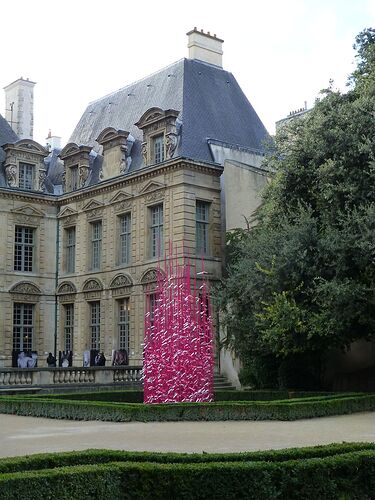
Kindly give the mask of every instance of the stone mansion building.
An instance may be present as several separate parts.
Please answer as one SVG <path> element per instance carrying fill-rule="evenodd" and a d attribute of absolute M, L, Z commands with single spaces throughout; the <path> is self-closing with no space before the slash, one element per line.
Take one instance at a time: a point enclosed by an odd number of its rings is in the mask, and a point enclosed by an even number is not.
<path fill-rule="evenodd" d="M 32 139 L 33 112 L 32 105 L 34 82 L 22 78 L 5 87 L 6 101 L 5 119 L 0 115 L 0 214 L 1 247 L 0 258 L 0 367 L 15 366 L 19 352 L 37 351 L 40 366 L 45 366 L 46 353 L 72 352 L 70 363 L 82 367 L 83 351 L 103 351 L 109 364 L 113 350 L 126 350 L 130 365 L 142 365 L 144 318 L 147 301 L 153 301 L 152 286 L 155 281 L 160 259 L 172 241 L 180 257 L 186 254 L 199 272 L 203 260 L 208 279 L 214 282 L 221 278 L 226 231 L 243 225 L 259 202 L 258 194 L 266 181 L 266 173 L 261 167 L 267 131 L 231 73 L 222 68 L 222 39 L 195 29 L 188 33 L 189 56 L 151 75 L 89 104 L 65 147 L 61 148 L 55 137 L 48 137 L 46 147 Z"/>

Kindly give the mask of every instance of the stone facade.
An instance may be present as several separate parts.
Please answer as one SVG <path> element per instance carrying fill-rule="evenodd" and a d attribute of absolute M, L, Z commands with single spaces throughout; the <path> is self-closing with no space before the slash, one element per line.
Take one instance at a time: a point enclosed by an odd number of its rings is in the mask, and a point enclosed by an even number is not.
<path fill-rule="evenodd" d="M 64 350 L 64 330 L 63 305 L 74 304 L 74 332 L 73 347 L 75 364 L 82 361 L 82 352 L 91 347 L 90 330 L 90 302 L 100 302 L 100 349 L 109 357 L 113 349 L 119 349 L 119 300 L 128 299 L 129 311 L 129 362 L 136 365 L 142 363 L 142 351 L 144 316 L 146 307 L 145 276 L 149 271 L 157 269 L 160 264 L 159 259 L 150 254 L 150 210 L 156 206 L 163 205 L 163 247 L 166 248 L 171 241 L 179 254 L 195 255 L 196 199 L 205 200 L 209 205 L 209 255 L 205 255 L 205 265 L 214 279 L 220 277 L 221 270 L 220 247 L 220 176 L 222 169 L 179 161 L 175 161 L 146 173 L 140 172 L 125 178 L 107 182 L 87 192 L 66 195 L 61 198 L 59 217 L 59 288 L 65 283 L 71 287 L 59 292 L 60 316 L 58 338 L 58 350 Z M 123 265 L 120 258 L 120 216 L 130 215 L 130 242 L 129 261 Z M 101 222 L 101 251 L 99 269 L 92 269 L 92 224 Z M 67 260 L 68 230 L 75 227 L 76 240 L 74 272 L 67 272 Z M 197 267 L 202 264 L 197 256 Z"/>
<path fill-rule="evenodd" d="M 196 255 L 196 201 L 206 202 L 209 210 L 208 233 L 209 237 L 207 253 L 204 257 L 206 270 L 214 281 L 221 276 L 220 183 L 221 167 L 176 160 L 121 178 L 109 179 L 90 189 L 73 191 L 58 197 L 39 197 L 19 192 L 1 192 L 0 200 L 2 233 L 11 244 L 6 244 L 0 258 L 1 294 L 0 319 L 4 329 L 0 339 L 1 364 L 10 367 L 12 360 L 14 317 L 14 304 L 32 304 L 34 309 L 32 349 L 43 359 L 46 352 L 54 352 L 56 341 L 56 352 L 66 349 L 67 307 L 72 305 L 74 313 L 69 333 L 72 337 L 70 345 L 73 351 L 73 365 L 81 366 L 83 351 L 92 348 L 90 306 L 93 302 L 100 303 L 100 336 L 97 346 L 105 353 L 106 359 L 111 359 L 112 349 L 119 349 L 119 301 L 127 298 L 129 310 L 129 364 L 136 365 L 142 364 L 143 327 L 149 281 L 155 279 L 149 273 L 160 265 L 159 259 L 151 255 L 150 214 L 153 207 L 163 205 L 163 246 L 165 250 L 171 241 L 179 256 L 186 255 L 196 262 L 197 271 L 201 269 L 201 256 Z M 31 272 L 14 271 L 16 227 L 32 228 L 33 234 L 33 268 Z M 130 247 L 128 263 L 123 264 L 119 256 L 120 216 L 130 214 Z M 101 222 L 99 264 L 92 270 L 92 224 Z M 75 233 L 74 246 L 74 268 L 69 270 L 67 259 L 69 233 L 73 228 Z"/>
<path fill-rule="evenodd" d="M 12 360 L 14 315 L 14 304 L 31 304 L 34 311 L 32 348 L 40 353 L 54 350 L 54 325 L 55 307 L 56 247 L 57 209 L 55 200 L 51 197 L 46 196 L 42 200 L 35 195 L 1 190 L 0 203 L 0 229 L 1 235 L 0 270 L 0 325 L 1 330 L 0 341 L 0 365 L 5 366 L 11 366 Z M 20 270 L 15 270 L 15 237 L 16 229 L 28 228 L 33 233 L 32 270 L 27 272 Z"/>
<path fill-rule="evenodd" d="M 40 367 L 45 367 L 47 354 L 72 351 L 73 355 L 68 362 L 82 367 L 84 353 L 91 350 L 104 352 L 108 366 L 113 350 L 125 349 L 132 367 L 142 365 L 143 352 L 144 319 L 147 304 L 154 301 L 153 291 L 159 267 L 163 268 L 164 253 L 171 246 L 179 258 L 189 257 L 193 275 L 204 269 L 211 284 L 221 278 L 226 230 L 241 226 L 259 201 L 256 194 L 265 182 L 265 172 L 260 168 L 264 153 L 262 145 L 269 135 L 231 73 L 222 68 L 222 39 L 195 29 L 188 33 L 190 58 L 182 60 L 89 104 L 75 128 L 68 144 L 62 149 L 54 147 L 49 133 L 47 149 L 30 139 L 17 137 L 0 115 L 0 246 L 0 365 L 7 368 L 15 365 L 19 351 L 37 351 Z"/>

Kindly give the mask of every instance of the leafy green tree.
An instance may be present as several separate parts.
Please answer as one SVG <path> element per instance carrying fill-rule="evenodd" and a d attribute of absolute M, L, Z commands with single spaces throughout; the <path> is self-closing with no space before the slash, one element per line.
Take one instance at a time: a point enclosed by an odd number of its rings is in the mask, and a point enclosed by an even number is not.
<path fill-rule="evenodd" d="M 310 112 L 284 126 L 277 132 L 273 150 L 266 159 L 266 166 L 272 174 L 272 180 L 265 192 L 256 227 L 247 231 L 237 231 L 229 244 L 228 274 L 224 283 L 222 294 L 230 342 L 248 367 L 260 362 L 284 364 L 288 360 L 315 359 L 319 365 L 322 353 L 333 348 L 347 349 L 354 340 L 362 338 L 371 339 L 375 333 L 375 29 L 368 29 L 359 34 L 356 39 L 358 66 L 349 80 L 350 88 L 345 95 L 330 88 L 323 90 L 321 98 Z"/>

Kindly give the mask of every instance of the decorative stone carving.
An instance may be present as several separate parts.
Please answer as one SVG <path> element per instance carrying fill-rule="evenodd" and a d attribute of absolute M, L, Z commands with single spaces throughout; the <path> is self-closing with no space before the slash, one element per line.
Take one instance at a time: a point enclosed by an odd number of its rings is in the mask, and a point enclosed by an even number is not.
<path fill-rule="evenodd" d="M 177 136 L 176 134 L 171 132 L 166 135 L 166 155 L 168 159 L 172 158 L 174 154 L 175 150 L 177 146 Z"/>
<path fill-rule="evenodd" d="M 71 216 L 76 216 L 78 215 L 77 211 L 72 209 L 71 207 L 67 206 L 59 213 L 58 218 L 70 217 Z"/>
<path fill-rule="evenodd" d="M 146 202 L 160 201 L 164 199 L 164 190 L 160 190 L 147 194 L 145 197 Z"/>
<path fill-rule="evenodd" d="M 109 204 L 113 204 L 121 202 L 128 201 L 132 199 L 132 195 L 123 191 L 119 191 L 115 196 L 113 196 L 109 202 Z"/>
<path fill-rule="evenodd" d="M 132 203 L 129 201 L 124 201 L 120 203 L 117 203 L 114 207 L 114 211 L 116 214 L 120 214 L 122 213 L 131 211 L 132 207 Z"/>
<path fill-rule="evenodd" d="M 63 171 L 61 178 L 62 184 L 62 191 L 65 192 L 66 190 L 66 172 L 64 169 L 64 173 Z"/>
<path fill-rule="evenodd" d="M 101 283 L 96 279 L 90 279 L 86 281 L 83 287 L 83 291 L 85 292 L 94 291 L 102 291 L 103 287 Z"/>
<path fill-rule="evenodd" d="M 153 181 L 149 181 L 140 189 L 139 194 L 144 194 L 155 191 L 156 190 L 164 189 L 165 187 L 165 185 L 159 182 Z"/>
<path fill-rule="evenodd" d="M 89 176 L 89 173 L 90 169 L 88 165 L 80 165 L 79 168 L 79 186 L 80 188 L 84 187 Z"/>
<path fill-rule="evenodd" d="M 69 282 L 64 282 L 62 283 L 61 283 L 57 290 L 57 294 L 74 294 L 77 292 L 76 288 L 73 283 Z"/>
<path fill-rule="evenodd" d="M 17 185 L 17 170 L 16 165 L 12 164 L 10 164 L 5 167 L 5 173 L 7 182 L 10 188 L 11 187 L 16 187 Z"/>
<path fill-rule="evenodd" d="M 90 200 L 82 209 L 85 213 L 86 211 L 87 218 L 90 219 L 101 218 L 103 214 L 103 208 L 104 208 L 103 204 L 98 202 L 95 200 Z"/>
<path fill-rule="evenodd" d="M 94 209 L 88 212 L 87 213 L 87 218 L 90 219 L 97 219 L 102 217 L 103 215 L 103 209 L 101 208 L 96 208 L 98 209 Z"/>
<path fill-rule="evenodd" d="M 157 269 L 150 269 L 144 273 L 140 281 L 142 285 L 148 285 L 146 284 L 157 282 L 158 278 L 160 278 L 164 276 L 164 274 L 161 270 Z"/>
<path fill-rule="evenodd" d="M 10 293 L 15 294 L 21 294 L 27 296 L 37 296 L 41 295 L 41 291 L 35 284 L 28 282 L 22 282 L 13 286 L 9 291 Z"/>
<path fill-rule="evenodd" d="M 40 191 L 44 191 L 45 189 L 46 169 L 39 169 L 38 184 L 38 190 Z"/>
<path fill-rule="evenodd" d="M 43 212 L 29 205 L 26 205 L 10 211 L 13 213 L 14 221 L 23 224 L 35 226 L 39 225 L 41 217 L 45 216 Z"/>
<path fill-rule="evenodd" d="M 141 152 L 143 160 L 144 165 L 147 165 L 148 161 L 148 155 L 147 146 L 147 142 L 142 142 L 141 147 Z"/>
<path fill-rule="evenodd" d="M 128 165 L 127 158 L 128 149 L 126 145 L 121 145 L 120 148 L 122 156 L 120 166 L 120 173 L 123 174 L 127 173 L 128 169 Z"/>
<path fill-rule="evenodd" d="M 110 284 L 110 288 L 130 287 L 134 285 L 130 277 L 124 274 L 121 274 L 114 277 Z"/>

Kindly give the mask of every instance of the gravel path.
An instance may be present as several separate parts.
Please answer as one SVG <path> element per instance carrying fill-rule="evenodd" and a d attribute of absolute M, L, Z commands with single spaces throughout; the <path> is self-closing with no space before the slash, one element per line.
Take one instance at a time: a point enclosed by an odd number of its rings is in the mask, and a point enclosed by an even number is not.
<path fill-rule="evenodd" d="M 375 442 L 375 411 L 357 414 L 287 422 L 273 421 L 180 422 L 160 423 L 114 423 L 110 422 L 57 420 L 0 414 L 0 456 L 4 457 L 44 452 L 79 450 L 90 448 L 101 448 L 143 451 L 205 452 L 231 452 L 299 447 L 345 441 L 349 442 L 358 441 Z"/>

